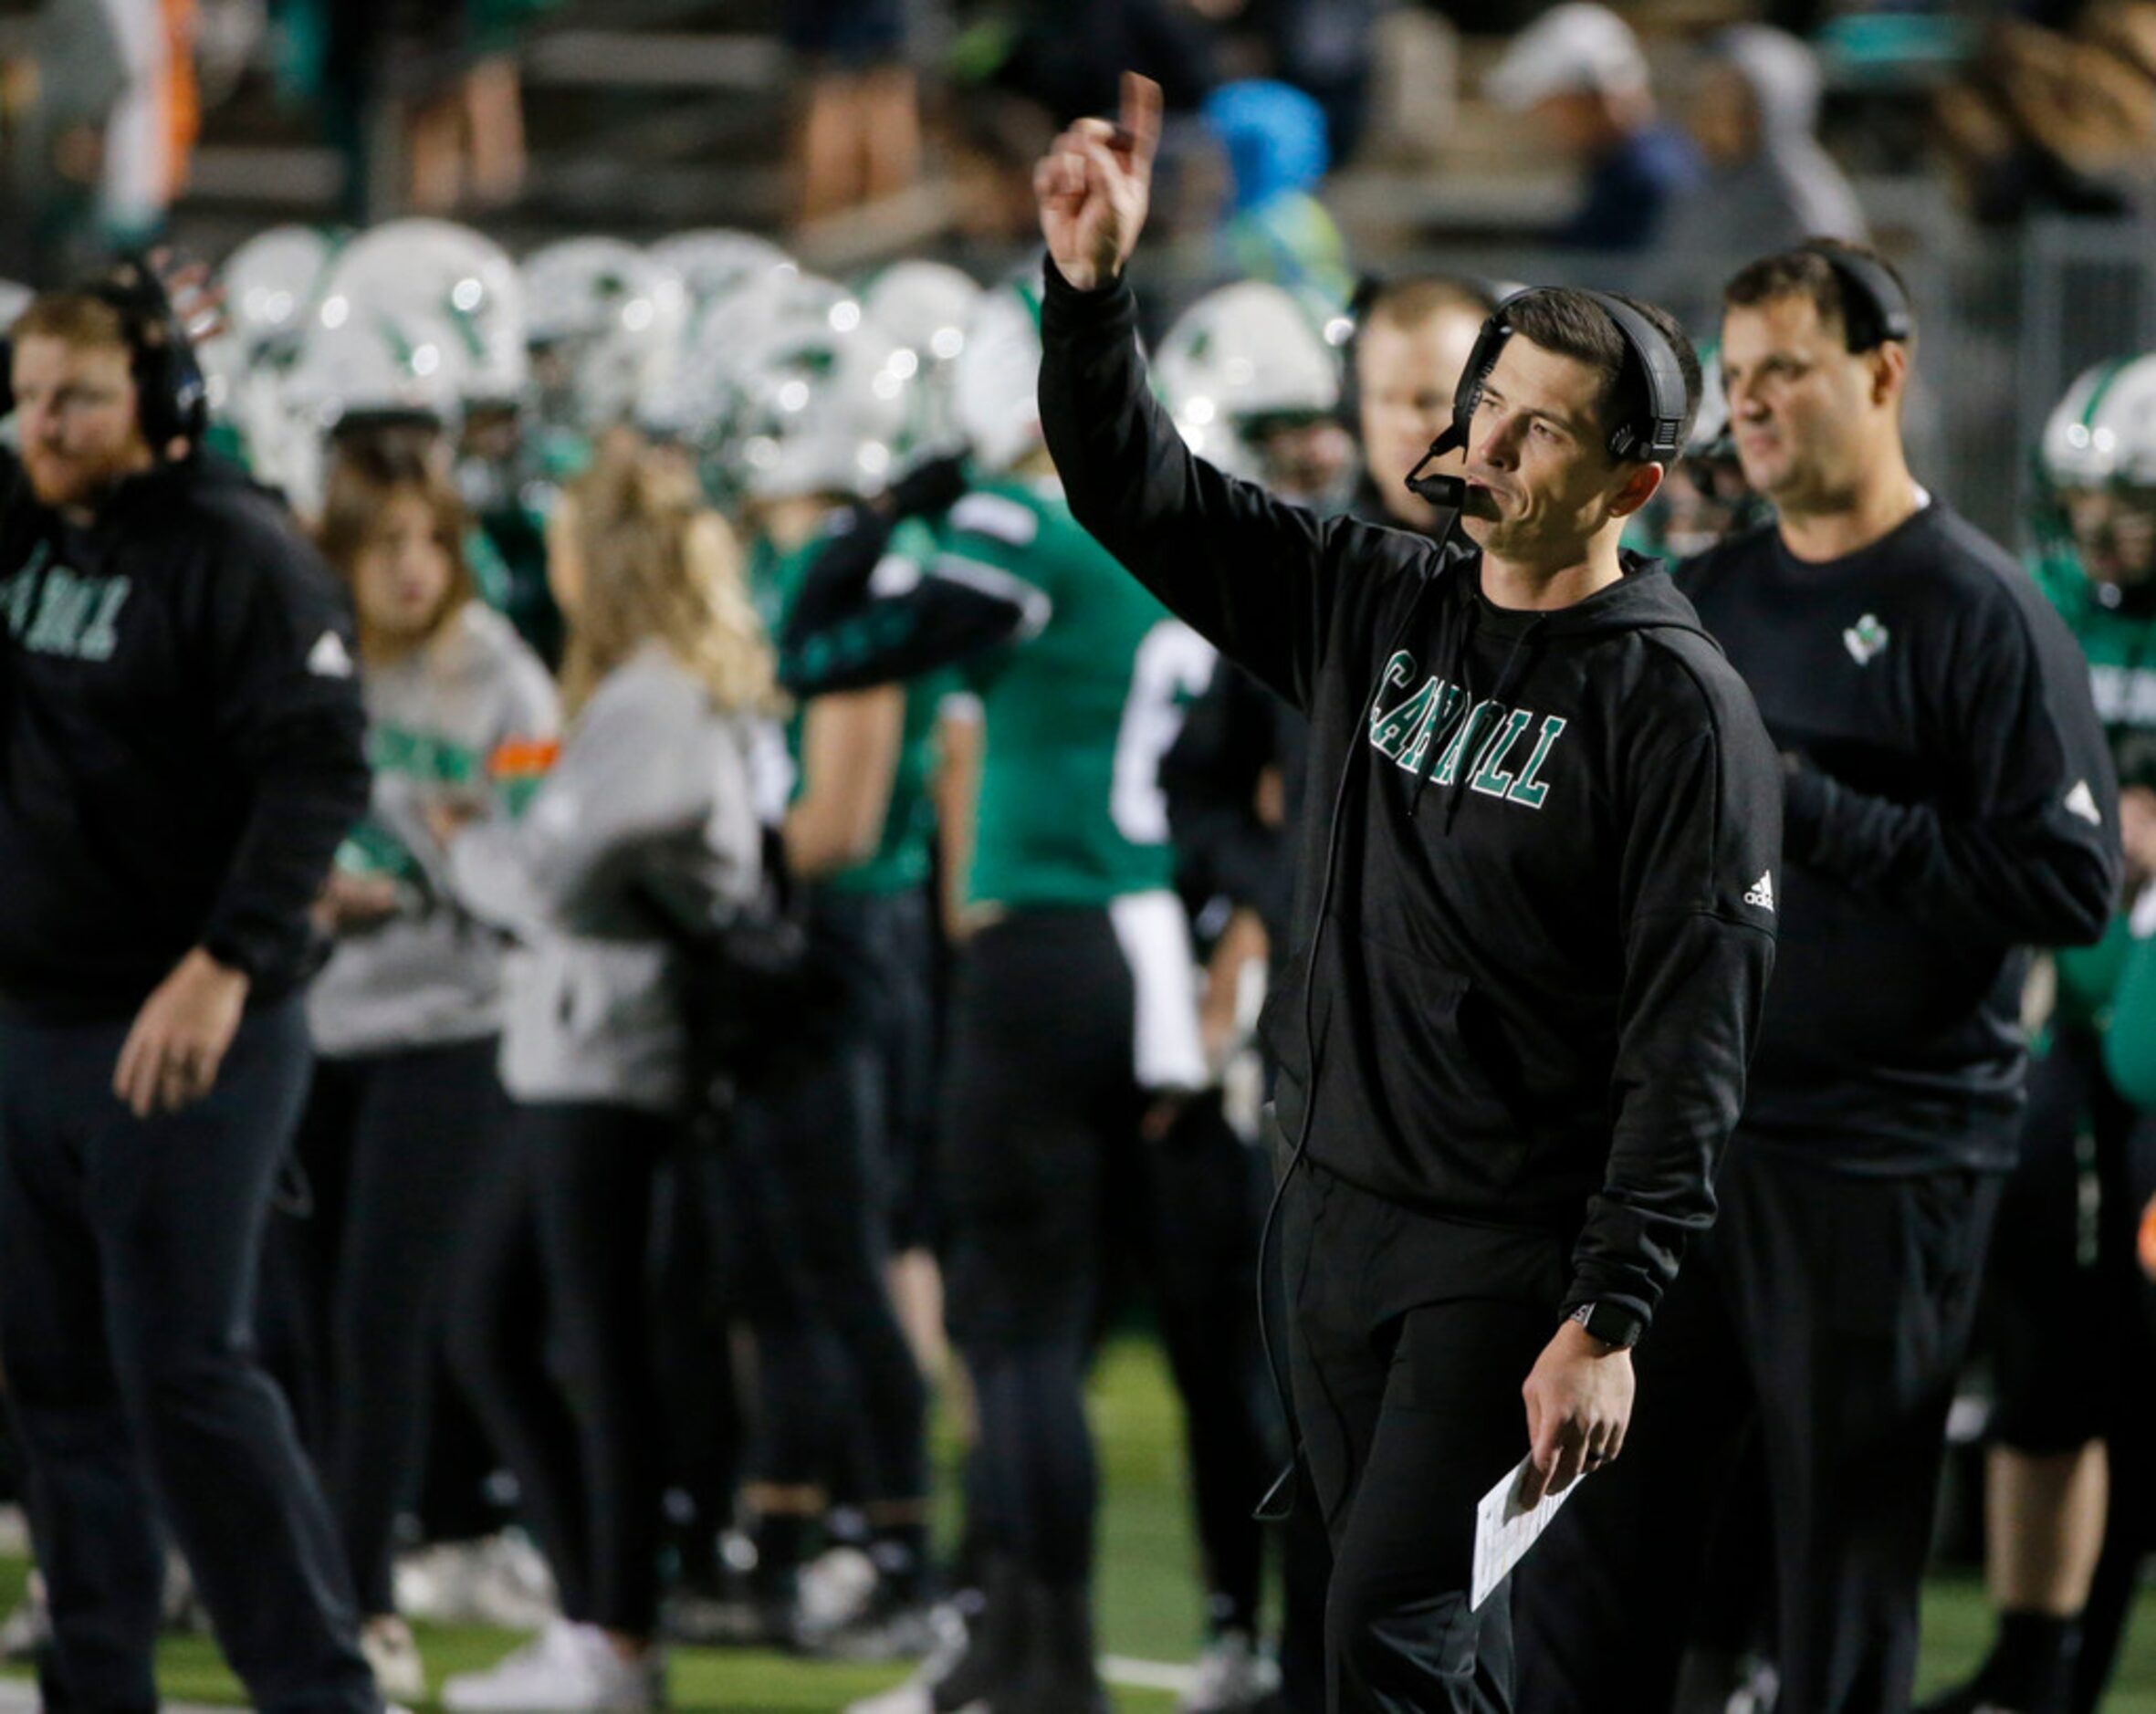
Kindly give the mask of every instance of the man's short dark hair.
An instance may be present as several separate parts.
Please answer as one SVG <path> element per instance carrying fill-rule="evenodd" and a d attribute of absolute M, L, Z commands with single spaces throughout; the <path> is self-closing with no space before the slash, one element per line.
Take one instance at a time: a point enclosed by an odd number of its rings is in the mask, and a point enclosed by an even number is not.
<path fill-rule="evenodd" d="M 1416 329 L 1443 314 L 1462 314 L 1481 320 L 1496 307 L 1493 298 L 1477 284 L 1453 276 L 1433 274 L 1366 280 L 1359 289 L 1352 311 L 1358 327 L 1384 324 L 1405 329 Z"/>
<path fill-rule="evenodd" d="M 1850 324 L 1849 288 L 1827 253 L 1837 252 L 1859 257 L 1881 268 L 1908 298 L 1906 281 L 1889 261 L 1871 247 L 1839 240 L 1819 240 L 1805 246 L 1767 256 L 1747 264 L 1724 286 L 1723 308 L 1752 308 L 1790 298 L 1802 298 L 1813 303 L 1822 326 L 1847 334 Z"/>
<path fill-rule="evenodd" d="M 1587 293 L 1566 287 L 1540 289 L 1517 300 L 1504 313 L 1512 331 L 1538 347 L 1577 361 L 1600 372 L 1604 381 L 1596 418 L 1605 437 L 1625 423 L 1648 415 L 1645 376 L 1617 321 Z M 1701 393 L 1701 371 L 1694 347 L 1676 319 L 1661 308 L 1627 294 L 1608 293 L 1648 321 L 1669 344 L 1676 357 L 1685 389 L 1683 418 L 1677 442 L 1681 446 L 1688 438 Z"/>

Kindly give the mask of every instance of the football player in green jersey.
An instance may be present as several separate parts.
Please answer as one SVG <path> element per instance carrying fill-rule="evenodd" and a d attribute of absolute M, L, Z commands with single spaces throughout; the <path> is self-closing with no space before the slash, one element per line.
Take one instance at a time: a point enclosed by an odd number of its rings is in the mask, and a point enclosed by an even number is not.
<path fill-rule="evenodd" d="M 926 1059 L 926 1043 L 893 1050 L 894 1034 L 919 1028 L 928 959 L 926 737 L 934 707 L 894 685 L 830 691 L 802 683 L 788 736 L 798 777 L 782 831 L 789 870 L 804 893 L 812 960 L 832 1001 L 802 1021 L 802 1050 L 785 1071 L 760 1080 L 743 1106 L 729 1161 L 744 1208 L 746 1310 L 758 1336 L 765 1426 L 745 1495 L 757 1520 L 755 1591 L 768 1627 L 782 1639 L 877 1656 L 923 1652 L 928 1642 L 925 1567 L 927 1511 L 925 1384 L 895 1313 L 887 1281 L 890 1110 L 905 1096 L 893 1065 Z M 858 497 L 883 486 L 903 416 L 906 375 L 893 346 L 848 301 L 774 316 L 743 355 L 732 415 L 753 538 L 751 586 L 774 636 L 785 632 L 811 568 L 863 520 Z M 848 1447 L 856 1405 L 868 1431 L 859 1496 L 874 1533 L 870 1550 L 880 1573 L 875 1604 L 863 1622 L 841 1638 L 804 1636 L 797 1572 Z"/>
<path fill-rule="evenodd" d="M 2122 910 L 2099 945 L 2055 953 L 2056 994 L 2042 1057 L 2034 1063 L 2020 1160 L 2000 1215 L 1988 1284 L 1995 1305 L 2000 1396 L 1987 1475 L 1989 1587 L 2001 1614 L 1998 1640 L 1976 1677 L 1929 1705 L 1938 1714 L 1956 1714 L 1988 1704 L 2028 1714 L 2094 1706 L 2117 1645 L 2121 1603 L 2092 1596 L 2099 1562 L 2139 1562 L 2139 1542 L 2106 1552 L 2107 1491 L 2131 1471 L 2108 1463 L 2105 1440 L 2119 1425 L 2119 1374 L 2151 1361 L 2134 1300 L 2144 1291 L 2135 1262 L 2135 1234 L 2154 1185 L 2135 1164 L 2136 1109 L 2156 1107 L 2156 941 L 2135 937 L 2149 919 Z M 2030 569 L 2088 657 L 2092 694 L 2118 768 L 2129 904 L 2156 873 L 2156 355 L 2099 362 L 2078 378 L 2048 418 L 2037 455 L 2040 499 Z M 2092 1168 L 2099 1199 L 2092 1228 L 2081 1195 Z M 2101 1579 L 2115 1597 L 2130 1576 Z"/>
<path fill-rule="evenodd" d="M 1172 1363 L 1189 1412 L 1200 1523 L 1214 1600 L 1253 1620 L 1261 1543 L 1246 1507 L 1267 1468 L 1248 1291 L 1257 1218 L 1240 1144 L 1189 1096 L 1206 1083 L 1187 926 L 1176 896 L 1159 762 L 1212 665 L 1212 651 L 1119 571 L 1065 507 L 1041 441 L 1033 391 L 1040 349 L 1033 294 L 1005 287 L 980 306 L 955 371 L 955 408 L 983 479 L 950 509 L 918 586 L 868 604 L 852 634 L 874 618 L 885 634 L 839 670 L 863 675 L 969 653 L 959 632 L 1009 640 L 976 656 L 970 673 L 986 728 L 938 1162 L 950 1225 L 948 1313 L 980 1403 L 971 1498 L 987 1555 L 987 1604 L 966 1653 L 934 1682 L 917 1681 L 871 1706 L 947 1712 L 985 1697 L 1046 1711 L 1098 1706 L 1089 1594 L 1096 1476 L 1080 1394 L 1102 1286 L 1104 1226 L 1139 1224 Z"/>

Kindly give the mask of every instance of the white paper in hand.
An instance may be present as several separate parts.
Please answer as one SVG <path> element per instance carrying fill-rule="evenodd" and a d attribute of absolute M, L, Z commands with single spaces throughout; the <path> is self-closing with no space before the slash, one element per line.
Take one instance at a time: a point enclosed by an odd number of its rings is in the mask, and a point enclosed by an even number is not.
<path fill-rule="evenodd" d="M 1478 1505 L 1470 1608 L 1479 1609 L 1547 1527 L 1560 1507 L 1577 1489 L 1580 1478 L 1560 1493 L 1547 1493 L 1532 1508 L 1522 1504 L 1521 1492 L 1532 1458 L 1524 1458 L 1485 1496 Z"/>

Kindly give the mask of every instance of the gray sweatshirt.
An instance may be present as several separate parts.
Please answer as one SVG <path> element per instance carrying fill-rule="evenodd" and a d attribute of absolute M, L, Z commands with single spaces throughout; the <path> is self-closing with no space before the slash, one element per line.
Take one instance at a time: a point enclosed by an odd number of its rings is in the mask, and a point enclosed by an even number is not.
<path fill-rule="evenodd" d="M 507 939 L 459 891 L 447 855 L 426 826 L 424 811 L 430 800 L 451 800 L 482 807 L 488 820 L 507 823 L 536 788 L 557 747 L 560 716 L 554 689 L 542 664 L 504 619 L 478 602 L 468 602 L 431 643 L 388 667 L 369 669 L 362 685 L 374 778 L 368 814 L 337 854 L 340 869 L 388 876 L 396 883 L 402 908 L 389 922 L 342 935 L 309 996 L 309 1017 L 318 1051 L 333 1058 L 464 1041 L 496 1033 L 502 1026 L 502 964 Z"/>
<path fill-rule="evenodd" d="M 1711 320 L 1721 281 L 1744 262 L 1822 236 L 1862 242 L 1868 234 L 1863 211 L 1852 185 L 1816 137 L 1821 95 L 1821 73 L 1816 55 L 1801 40 L 1767 26 L 1731 26 L 1714 37 L 1709 52 L 1732 67 L 1750 87 L 1758 113 L 1759 144 L 1751 159 L 1717 169 L 1673 209 L 1658 246 L 1663 261 L 1648 284 L 1649 294 L 1688 320 Z"/>
<path fill-rule="evenodd" d="M 705 688 L 660 642 L 646 644 L 599 685 L 525 817 L 473 827 L 457 839 L 451 852 L 458 888 L 519 938 L 509 962 L 502 1069 L 507 1090 L 518 1102 L 601 1102 L 671 1113 L 684 1099 L 685 1038 L 678 1000 L 679 950 L 648 902 L 654 893 L 718 916 L 758 891 L 762 832 L 756 805 L 759 759 L 769 722 L 713 709 Z"/>

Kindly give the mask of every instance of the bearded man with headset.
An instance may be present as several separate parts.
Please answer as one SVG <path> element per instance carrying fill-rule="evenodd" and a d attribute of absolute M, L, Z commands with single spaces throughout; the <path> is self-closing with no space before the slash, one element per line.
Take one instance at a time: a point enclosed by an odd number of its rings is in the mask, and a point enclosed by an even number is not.
<path fill-rule="evenodd" d="M 197 453 L 204 423 L 200 377 L 161 283 L 135 265 L 110 277 L 36 299 L 14 326 L 5 356 L 22 453 L 0 463 L 0 1360 L 28 1469 L 29 1515 L 54 1625 L 40 1679 L 47 1709 L 151 1710 L 158 1705 L 151 1662 L 165 1565 L 160 1519 L 185 1553 L 225 1652 L 258 1709 L 374 1711 L 382 1705 L 357 1643 L 352 1595 L 332 1524 L 284 1404 L 250 1348 L 256 1262 L 273 1186 L 310 1076 L 300 990 L 311 968 L 309 911 L 370 789 L 351 633 L 332 579 L 271 496 Z"/>
<path fill-rule="evenodd" d="M 1076 517 L 1168 606 L 1313 719 L 1313 792 L 1303 827 L 1294 954 L 1263 1025 L 1278 1061 L 1284 1175 L 1278 1208 L 1297 1431 L 1336 1555 L 1326 1627 L 1330 1704 L 1335 1709 L 1508 1709 L 1512 1691 L 1506 1599 L 1469 1606 L 1476 1500 L 1531 1449 L 1530 1489 L 1559 1488 L 1618 1454 L 1632 1404 L 1630 1355 L 1690 1238 L 1711 1221 L 1713 1166 L 1741 1108 L 1745 1068 L 1773 957 L 1782 788 L 1777 761 L 1748 693 L 1659 568 L 1618 552 L 1617 537 L 1681 446 L 1697 389 L 1697 360 L 1668 316 L 1636 300 L 1563 289 L 1515 295 L 1490 319 L 1436 455 L 1465 442 L 1465 479 L 1427 482 L 1425 496 L 1460 514 L 1465 539 L 1432 540 L 1348 519 L 1319 520 L 1193 458 L 1146 390 L 1125 267 L 1145 218 L 1158 119 L 1158 90 L 1130 78 L 1121 126 L 1085 120 L 1059 138 L 1035 176 L 1049 254 L 1041 402 L 1049 444 Z"/>

